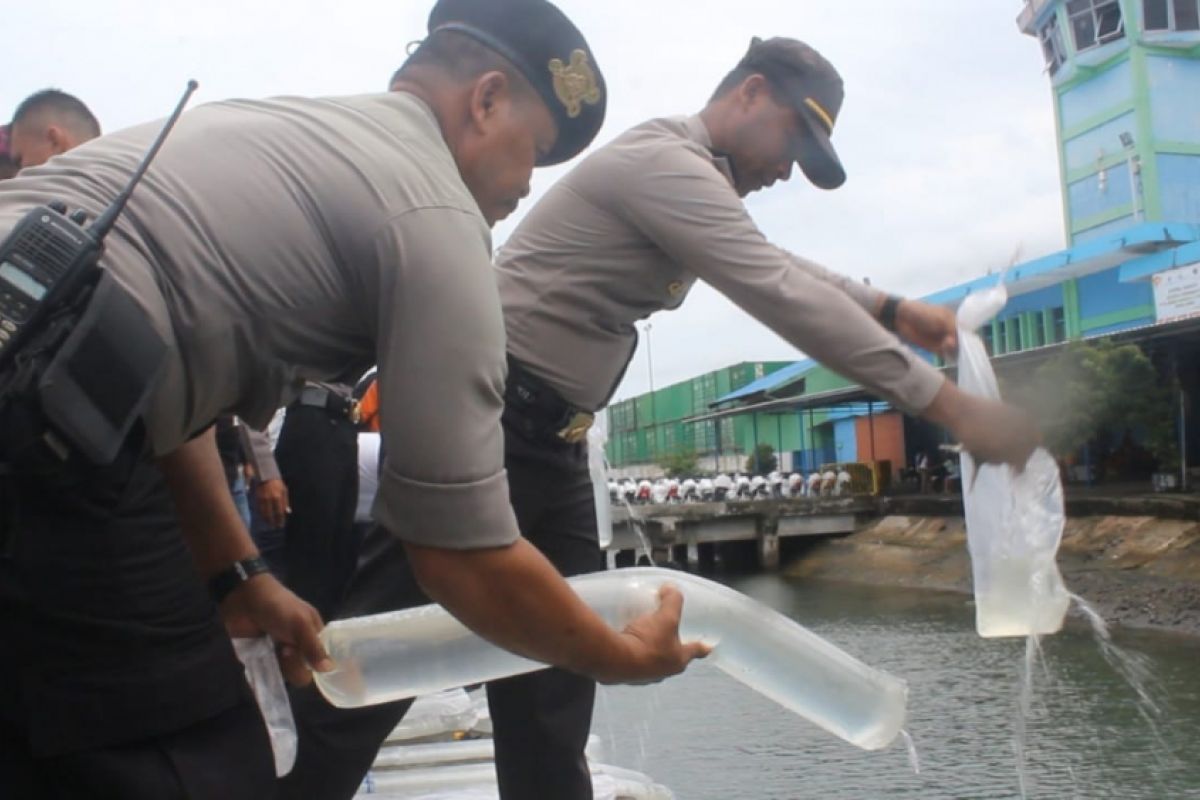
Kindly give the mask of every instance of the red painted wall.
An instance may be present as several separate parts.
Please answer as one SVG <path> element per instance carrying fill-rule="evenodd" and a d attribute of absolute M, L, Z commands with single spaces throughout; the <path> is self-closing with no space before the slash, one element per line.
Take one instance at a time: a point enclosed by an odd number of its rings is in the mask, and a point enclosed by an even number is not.
<path fill-rule="evenodd" d="M 898 412 L 890 412 L 869 418 L 865 416 L 856 418 L 857 461 L 867 463 L 873 461 L 890 461 L 893 475 L 906 466 L 903 416 Z M 872 434 L 874 445 L 874 455 L 872 458 Z"/>

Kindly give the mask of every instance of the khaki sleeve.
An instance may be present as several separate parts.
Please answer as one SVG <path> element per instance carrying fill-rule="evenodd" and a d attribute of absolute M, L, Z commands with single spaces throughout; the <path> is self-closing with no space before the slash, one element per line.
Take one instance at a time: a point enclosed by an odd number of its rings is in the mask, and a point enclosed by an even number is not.
<path fill-rule="evenodd" d="M 844 376 L 863 385 L 910 413 L 919 413 L 929 406 L 945 378 L 884 329 L 866 310 L 874 290 L 851 288 L 852 282 L 793 256 L 767 241 L 728 182 L 700 155 L 679 147 L 637 164 L 637 171 L 613 182 L 622 188 L 618 196 L 619 213 L 671 257 L 799 349 Z"/>
<path fill-rule="evenodd" d="M 376 242 L 379 268 L 377 286 L 365 286 L 377 304 L 376 333 L 381 430 L 386 455 L 373 512 L 376 520 L 397 537 L 416 544 L 453 549 L 470 549 L 508 545 L 520 535 L 510 503 L 500 422 L 506 373 L 503 319 L 491 264 L 489 234 L 479 217 L 457 209 L 435 208 L 413 210 L 392 221 Z"/>
<path fill-rule="evenodd" d="M 780 252 L 794 266 L 816 279 L 821 280 L 837 288 L 849 296 L 862 307 L 873 319 L 876 315 L 886 294 L 878 289 L 828 269 L 817 263 L 778 247 Z"/>
<path fill-rule="evenodd" d="M 256 431 L 243 422 L 238 426 L 242 435 L 243 449 L 255 472 L 256 478 L 260 483 L 281 478 L 279 469 L 273 455 L 273 448 L 269 434 L 265 431 Z"/>

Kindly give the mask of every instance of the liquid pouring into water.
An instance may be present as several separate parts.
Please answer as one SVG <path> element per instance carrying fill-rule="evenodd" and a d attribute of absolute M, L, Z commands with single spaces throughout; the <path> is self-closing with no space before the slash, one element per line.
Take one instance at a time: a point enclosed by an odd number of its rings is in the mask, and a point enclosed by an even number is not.
<path fill-rule="evenodd" d="M 1071 598 L 1090 624 L 1095 638 L 1103 656 L 1111 668 L 1128 683 L 1138 696 L 1137 711 L 1146 723 L 1162 754 L 1171 753 L 1158 729 L 1158 720 L 1162 715 L 1162 708 L 1154 696 L 1156 679 L 1144 656 L 1124 650 L 1113 642 L 1107 625 L 1099 613 L 1080 596 L 1071 593 Z"/>
<path fill-rule="evenodd" d="M 899 730 L 899 735 L 903 741 L 906 747 L 910 765 L 912 767 L 914 774 L 919 775 L 921 771 L 919 757 L 914 740 L 907 730 Z"/>
<path fill-rule="evenodd" d="M 1107 625 L 1100 614 L 1080 596 L 1070 593 L 1070 598 L 1089 623 L 1101 654 L 1112 670 L 1132 688 L 1137 698 L 1136 710 L 1145 722 L 1154 740 L 1159 746 L 1156 757 L 1160 767 L 1165 767 L 1174 757 L 1159 730 L 1158 720 L 1162 715 L 1162 710 L 1153 693 L 1155 678 L 1144 657 L 1127 651 L 1114 643 Z M 1049 683 L 1051 676 L 1038 636 L 1029 636 L 1026 640 L 1026 650 L 1022 665 L 1017 717 L 1013 737 L 1013 747 L 1017 765 L 1019 793 L 1022 800 L 1027 800 L 1029 790 L 1026 751 L 1028 733 L 1027 724 L 1032 712 L 1034 672 L 1040 663 L 1045 681 Z M 1073 786 L 1078 785 L 1074 771 L 1067 767 Z M 1076 787 L 1072 796 L 1078 796 Z"/>
<path fill-rule="evenodd" d="M 1027 778 L 1027 764 L 1025 753 L 1027 738 L 1027 722 L 1031 714 L 1033 695 L 1033 675 L 1036 664 L 1040 661 L 1044 664 L 1039 637 L 1035 635 L 1026 637 L 1026 649 L 1021 672 L 1021 686 L 1018 697 L 1018 711 L 1012 744 L 1017 765 L 1018 785 L 1021 799 L 1026 800 L 1028 795 Z"/>

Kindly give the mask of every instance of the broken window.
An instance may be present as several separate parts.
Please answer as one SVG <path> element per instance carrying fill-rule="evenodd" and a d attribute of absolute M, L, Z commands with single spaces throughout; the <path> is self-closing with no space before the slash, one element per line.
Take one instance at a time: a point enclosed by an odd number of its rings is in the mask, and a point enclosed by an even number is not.
<path fill-rule="evenodd" d="M 1065 50 L 1057 17 L 1052 15 L 1044 26 L 1039 30 L 1039 36 L 1047 68 L 1050 75 L 1054 75 L 1065 60 Z"/>
<path fill-rule="evenodd" d="M 1067 9 L 1076 50 L 1083 51 L 1124 37 L 1124 27 L 1119 0 L 1068 0 Z"/>

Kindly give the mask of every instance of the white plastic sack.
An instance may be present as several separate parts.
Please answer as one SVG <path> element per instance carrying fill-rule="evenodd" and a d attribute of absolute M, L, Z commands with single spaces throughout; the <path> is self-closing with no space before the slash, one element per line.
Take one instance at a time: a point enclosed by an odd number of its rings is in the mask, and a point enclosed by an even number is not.
<path fill-rule="evenodd" d="M 1023 636 L 1054 633 L 1060 630 L 1070 601 L 1055 560 L 1065 521 L 1062 486 L 1057 464 L 1044 448 L 1037 449 L 1020 475 L 1009 465 L 985 464 L 978 466 L 968 452 L 961 453 L 961 478 L 969 549 L 973 569 L 977 632 L 984 637 Z M 1007 293 L 1003 286 L 966 297 L 958 311 L 958 382 L 965 392 L 999 400 L 997 381 L 977 330 L 992 319 L 1007 303 Z"/>
<path fill-rule="evenodd" d="M 593 484 L 596 516 L 599 536 L 599 546 L 606 549 L 612 541 L 611 501 L 608 489 L 608 482 L 604 448 L 608 438 L 606 416 L 605 412 L 599 412 L 588 432 L 587 439 L 589 472 Z"/>
<path fill-rule="evenodd" d="M 472 699 L 464 689 L 457 688 L 418 697 L 400 722 L 387 738 L 387 742 L 403 742 L 462 731 L 471 730 L 478 721 L 478 712 Z"/>
<path fill-rule="evenodd" d="M 244 668 L 247 680 L 252 690 L 268 731 L 272 747 L 277 777 L 289 774 L 294 764 L 297 750 L 297 735 L 292 712 L 272 640 L 267 636 L 253 638 L 233 638 L 235 651 Z"/>

